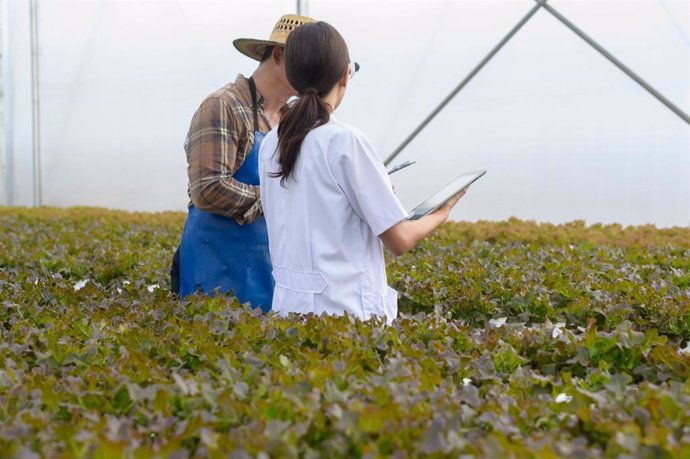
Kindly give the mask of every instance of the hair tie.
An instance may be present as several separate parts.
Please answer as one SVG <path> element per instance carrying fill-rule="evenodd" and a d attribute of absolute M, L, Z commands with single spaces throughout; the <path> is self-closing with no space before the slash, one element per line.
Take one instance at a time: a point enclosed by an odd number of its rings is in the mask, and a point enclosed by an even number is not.
<path fill-rule="evenodd" d="M 305 95 L 317 95 L 318 97 L 318 91 L 316 88 L 310 87 L 311 88 L 307 88 L 304 92 Z"/>

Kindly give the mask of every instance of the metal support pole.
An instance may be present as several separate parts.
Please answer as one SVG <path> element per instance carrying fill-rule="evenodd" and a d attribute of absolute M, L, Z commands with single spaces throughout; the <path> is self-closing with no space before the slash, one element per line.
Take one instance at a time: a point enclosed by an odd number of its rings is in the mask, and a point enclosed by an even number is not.
<path fill-rule="evenodd" d="M 296 10 L 296 14 L 308 16 L 309 14 L 309 4 L 308 0 L 304 0 L 304 8 L 302 4 L 302 0 L 297 0 L 296 4 L 297 4 Z"/>
<path fill-rule="evenodd" d="M 620 69 L 652 95 L 665 105 L 688 124 L 690 124 L 690 117 L 674 104 L 636 74 L 581 30 L 552 7 L 544 2 L 543 5 L 547 11 L 601 54 Z"/>
<path fill-rule="evenodd" d="M 451 92 L 422 122 L 383 162 L 388 166 L 399 154 L 438 114 L 475 76 L 497 53 L 530 19 L 544 4 L 545 6 L 547 0 L 536 0 L 537 4 L 531 9 L 489 53 L 470 73 L 461 83 L 454 88 Z"/>
<path fill-rule="evenodd" d="M 12 101 L 13 97 L 12 76 L 10 71 L 11 67 L 10 61 L 12 57 L 9 52 L 10 48 L 9 43 L 9 5 L 8 0 L 0 0 L 0 38 L 1 46 L 0 50 L 1 56 L 0 61 L 2 76 L 1 80 L 2 86 L 3 121 L 4 125 L 0 127 L 3 131 L 0 137 L 3 143 L 0 147 L 0 172 L 4 176 L 0 178 L 3 188 L 0 192 L 0 205 L 12 205 L 13 201 L 12 170 L 11 154 L 13 150 L 13 134 L 14 130 L 12 113 L 13 107 Z"/>
<path fill-rule="evenodd" d="M 34 181 L 33 186 L 34 196 L 33 201 L 35 206 L 42 206 L 42 184 L 41 161 L 40 126 L 40 96 L 39 73 L 39 58 L 38 15 L 37 0 L 31 0 L 30 5 L 31 41 L 31 50 L 32 58 L 31 67 L 32 89 L 32 123 L 33 145 L 33 157 Z"/>

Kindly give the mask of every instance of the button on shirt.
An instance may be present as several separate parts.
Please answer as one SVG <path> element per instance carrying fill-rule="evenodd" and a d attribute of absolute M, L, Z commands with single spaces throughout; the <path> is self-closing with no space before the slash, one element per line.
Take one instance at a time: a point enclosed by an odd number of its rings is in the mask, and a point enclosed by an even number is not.
<path fill-rule="evenodd" d="M 200 209 L 234 219 L 241 224 L 250 223 L 260 217 L 262 213 L 259 197 L 259 187 L 237 181 L 233 177 L 251 151 L 254 141 L 254 126 L 252 101 L 247 78 L 239 74 L 236 80 L 208 96 L 201 104 L 192 119 L 185 143 L 185 149 L 188 163 L 189 193 L 191 204 Z M 260 96 L 257 109 L 260 132 L 267 132 L 270 128 L 263 109 L 263 100 Z"/>
<path fill-rule="evenodd" d="M 270 252 L 276 284 L 273 301 L 273 310 L 283 313 L 326 313 L 340 315 L 346 312 L 365 320 L 373 315 L 384 316 L 390 323 L 397 315 L 397 293 L 387 285 L 383 247 L 378 236 L 405 218 L 407 213 L 393 192 L 390 180 L 380 159 L 366 137 L 358 129 L 339 122 L 332 115 L 328 123 L 311 131 L 304 140 L 292 176 L 281 186 L 281 178 L 270 175 L 279 170 L 277 148 L 277 129 L 272 130 L 263 141 L 260 151 L 259 171 L 261 183 L 261 199 L 268 230 Z"/>

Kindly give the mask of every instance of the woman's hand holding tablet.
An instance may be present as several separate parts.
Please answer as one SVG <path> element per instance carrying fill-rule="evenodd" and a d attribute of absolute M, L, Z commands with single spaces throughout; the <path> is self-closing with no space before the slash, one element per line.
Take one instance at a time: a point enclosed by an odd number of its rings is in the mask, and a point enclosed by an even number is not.
<path fill-rule="evenodd" d="M 462 174 L 445 187 L 414 208 L 408 217 L 408 220 L 417 220 L 443 207 L 447 204 L 451 204 L 449 209 L 453 207 L 462 196 L 468 187 L 486 173 L 486 169 L 481 171 L 471 172 Z"/>
<path fill-rule="evenodd" d="M 429 235 L 434 229 L 447 220 L 452 209 L 464 195 L 468 187 L 487 171 L 480 171 L 467 174 L 463 174 L 446 187 L 415 208 L 408 218 L 401 221 L 381 234 L 380 237 L 385 247 L 395 256 L 400 255 L 414 248 L 419 241 Z"/>
<path fill-rule="evenodd" d="M 466 193 L 469 187 L 468 186 L 453 196 L 449 199 L 440 207 L 434 212 L 444 212 L 447 217 L 452 209 Z"/>

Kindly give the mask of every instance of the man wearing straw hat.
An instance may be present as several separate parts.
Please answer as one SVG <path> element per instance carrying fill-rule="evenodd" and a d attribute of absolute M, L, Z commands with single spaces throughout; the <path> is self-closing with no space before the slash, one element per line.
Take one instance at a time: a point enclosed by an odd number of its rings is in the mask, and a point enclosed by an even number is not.
<path fill-rule="evenodd" d="M 183 297 L 195 292 L 212 293 L 216 290 L 234 293 L 242 303 L 247 302 L 266 311 L 271 310 L 273 286 L 266 228 L 259 197 L 258 151 L 265 134 L 278 123 L 281 109 L 295 92 L 286 79 L 283 56 L 284 46 L 290 32 L 300 25 L 315 21 L 311 18 L 295 15 L 284 15 L 277 22 L 268 40 L 241 38 L 232 42 L 238 51 L 260 63 L 249 79 L 239 74 L 236 80 L 211 94 L 203 101 L 193 117 L 185 143 L 189 177 L 188 192 L 191 201 L 180 244 L 174 258 L 171 273 L 172 291 Z"/>

